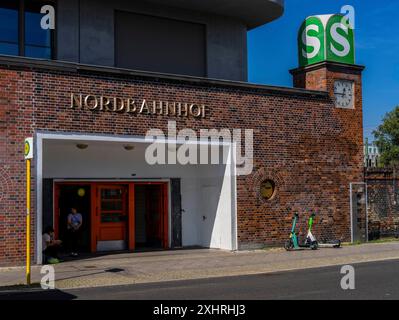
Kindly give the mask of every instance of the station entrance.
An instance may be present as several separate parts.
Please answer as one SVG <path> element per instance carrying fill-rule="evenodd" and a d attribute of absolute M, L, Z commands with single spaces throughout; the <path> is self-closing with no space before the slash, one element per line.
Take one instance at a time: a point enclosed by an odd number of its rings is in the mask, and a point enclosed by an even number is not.
<path fill-rule="evenodd" d="M 68 239 L 67 232 L 67 220 L 72 208 L 76 208 L 83 218 L 83 222 L 79 237 L 80 252 L 94 252 L 128 250 L 145 249 L 165 249 L 169 247 L 168 218 L 168 182 L 137 182 L 115 183 L 93 182 L 55 182 L 54 195 L 54 224 L 57 237 L 67 243 Z"/>
<path fill-rule="evenodd" d="M 67 218 L 73 207 L 83 216 L 83 224 L 80 236 L 79 252 L 151 251 L 158 250 L 202 247 L 229 250 L 237 249 L 236 206 L 236 183 L 235 166 L 228 161 L 217 164 L 150 164 L 146 156 L 148 148 L 153 145 L 142 138 L 97 136 L 76 136 L 48 133 L 39 133 L 38 137 L 37 204 L 37 237 L 36 243 L 38 264 L 42 262 L 42 251 L 41 232 L 48 226 L 53 226 L 59 239 L 68 241 Z M 232 150 L 230 145 L 208 145 L 209 156 L 215 151 L 224 157 L 230 157 Z M 199 155 L 201 150 L 198 145 L 197 150 Z"/>

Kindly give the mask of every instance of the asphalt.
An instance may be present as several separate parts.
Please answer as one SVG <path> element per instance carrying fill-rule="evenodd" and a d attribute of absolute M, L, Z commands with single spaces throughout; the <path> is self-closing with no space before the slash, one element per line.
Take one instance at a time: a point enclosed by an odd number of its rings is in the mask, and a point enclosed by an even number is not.
<path fill-rule="evenodd" d="M 67 300 L 79 299 L 86 300 L 222 300 L 335 300 L 399 300 L 399 260 L 387 260 L 389 261 L 372 262 L 353 264 L 355 271 L 355 290 L 342 290 L 340 283 L 343 276 L 340 272 L 341 266 L 328 267 L 253 275 L 215 278 L 128 285 L 77 289 L 55 290 L 43 291 L 36 289 L 26 292 L 18 291 L 0 292 L 0 300 L 8 299 Z"/>

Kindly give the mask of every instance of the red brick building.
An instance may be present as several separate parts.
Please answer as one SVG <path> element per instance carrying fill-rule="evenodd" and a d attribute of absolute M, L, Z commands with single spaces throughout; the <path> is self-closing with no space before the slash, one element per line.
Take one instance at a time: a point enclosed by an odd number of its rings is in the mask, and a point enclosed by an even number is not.
<path fill-rule="evenodd" d="M 334 62 L 324 62 L 293 70 L 294 88 L 288 88 L 249 84 L 234 75 L 224 76 L 225 69 L 214 70 L 207 64 L 207 74 L 219 72 L 221 80 L 195 74 L 177 75 L 140 71 L 119 67 L 86 63 L 85 56 L 67 62 L 20 57 L 0 56 L 0 266 L 21 265 L 25 258 L 25 183 L 24 138 L 34 137 L 34 155 L 32 171 L 32 250 L 37 263 L 41 262 L 41 233 L 47 225 L 53 225 L 58 236 L 64 238 L 66 217 L 71 207 L 78 207 L 85 221 L 80 248 L 86 251 L 130 250 L 198 246 L 232 250 L 280 245 L 287 239 L 294 210 L 301 214 L 302 224 L 311 211 L 318 211 L 315 233 L 321 239 L 340 239 L 349 241 L 365 234 L 364 230 L 357 230 L 355 225 L 365 218 L 360 214 L 354 223 L 351 211 L 350 184 L 363 182 L 362 67 Z M 168 121 L 175 121 L 177 131 L 188 127 L 197 133 L 202 129 L 253 129 L 253 169 L 250 174 L 237 176 L 235 162 L 202 165 L 164 164 L 148 165 L 144 156 L 150 143 L 144 138 L 149 129 L 158 129 L 168 132 Z M 352 82 L 355 89 L 353 108 L 336 107 L 334 85 L 341 80 Z M 228 143 L 209 146 L 226 152 L 231 157 L 236 147 Z M 247 29 L 266 22 L 251 17 L 244 25 Z M 69 30 L 69 25 L 57 31 L 60 37 Z M 229 23 L 236 21 L 232 11 Z M 187 69 L 198 70 L 202 67 L 197 65 Z M 57 4 L 62 8 L 67 4 L 61 1 Z M 64 48 L 61 53 L 66 55 L 71 54 Z"/>

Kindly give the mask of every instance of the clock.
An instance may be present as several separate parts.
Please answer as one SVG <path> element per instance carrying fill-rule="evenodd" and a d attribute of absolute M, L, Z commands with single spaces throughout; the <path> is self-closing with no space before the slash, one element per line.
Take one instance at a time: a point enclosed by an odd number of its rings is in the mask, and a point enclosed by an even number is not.
<path fill-rule="evenodd" d="M 342 108 L 353 109 L 354 107 L 354 83 L 353 81 L 343 80 L 337 80 L 334 84 L 334 91 L 335 103 L 336 107 Z"/>

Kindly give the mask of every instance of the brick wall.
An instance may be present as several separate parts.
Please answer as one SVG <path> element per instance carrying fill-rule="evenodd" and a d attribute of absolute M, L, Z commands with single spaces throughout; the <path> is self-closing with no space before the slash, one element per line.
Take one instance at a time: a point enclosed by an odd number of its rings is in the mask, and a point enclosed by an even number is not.
<path fill-rule="evenodd" d="M 134 115 L 70 109 L 70 92 L 88 94 L 143 98 L 166 101 L 193 101 L 207 105 L 210 111 L 206 119 L 171 118 L 177 120 L 178 129 L 189 127 L 197 130 L 203 128 L 254 128 L 254 170 L 252 175 L 237 178 L 237 211 L 239 248 L 269 245 L 279 245 L 285 241 L 289 233 L 293 211 L 298 211 L 301 215 L 300 227 L 305 228 L 305 213 L 317 208 L 319 213 L 315 228 L 315 234 L 320 237 L 350 240 L 349 183 L 353 181 L 363 181 L 362 116 L 361 97 L 357 97 L 356 110 L 335 109 L 332 99 L 327 95 L 296 90 L 230 84 L 225 82 L 197 81 L 186 79 L 167 78 L 124 73 L 118 74 L 103 70 L 95 70 L 80 68 L 64 68 L 44 65 L 32 67 L 21 65 L 0 68 L 0 266 L 21 264 L 24 258 L 25 188 L 24 180 L 23 139 L 38 130 L 47 131 L 118 135 L 144 135 L 149 128 L 159 128 L 166 131 L 167 118 L 163 116 Z M 276 181 L 277 193 L 271 201 L 264 201 L 259 194 L 259 185 L 265 178 Z M 332 73 L 325 78 L 331 92 L 331 77 L 338 77 L 337 73 Z M 361 86 L 359 75 L 347 75 L 355 80 Z M 35 199 L 35 189 L 31 196 Z"/>

